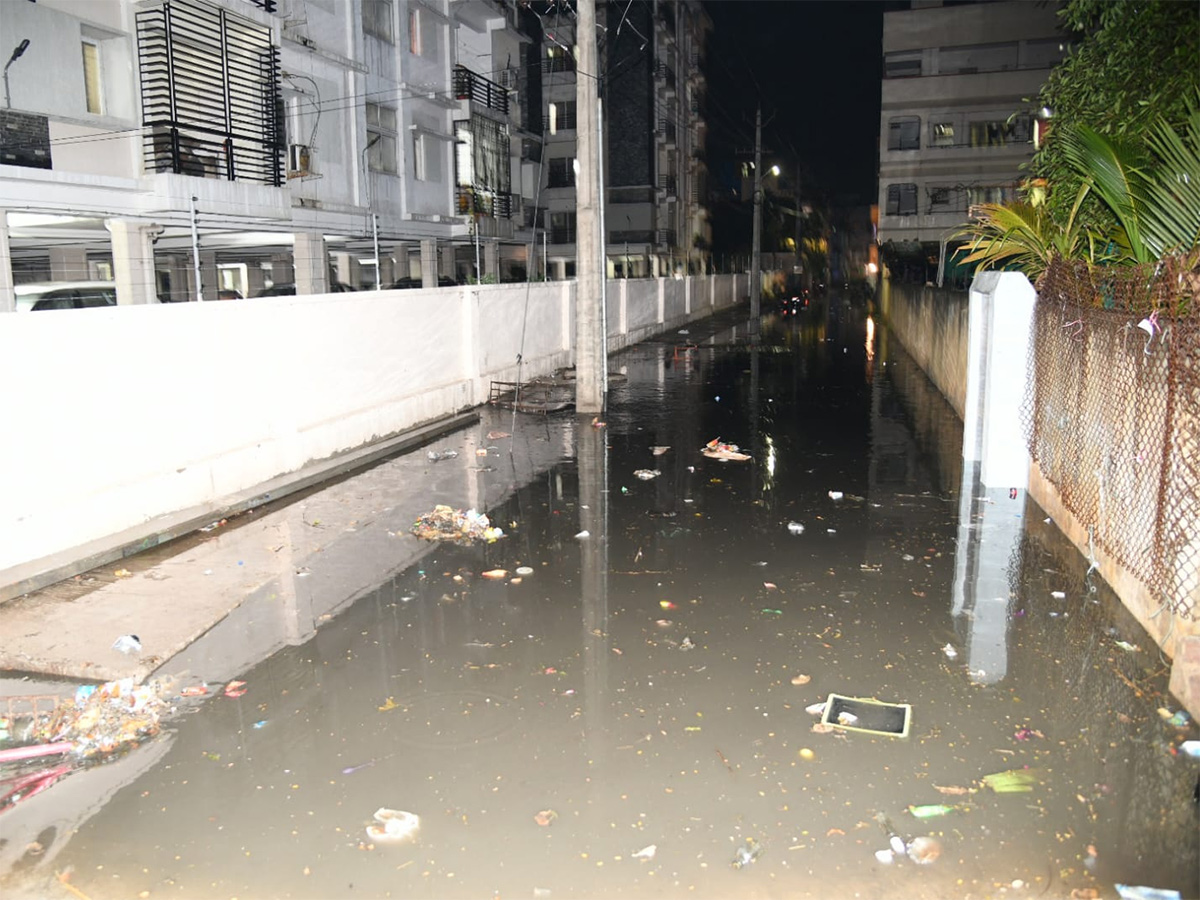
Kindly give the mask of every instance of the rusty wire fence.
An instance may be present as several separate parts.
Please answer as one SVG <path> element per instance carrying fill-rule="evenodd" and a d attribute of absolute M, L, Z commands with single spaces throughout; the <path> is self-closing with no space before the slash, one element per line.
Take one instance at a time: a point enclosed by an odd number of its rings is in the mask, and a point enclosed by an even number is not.
<path fill-rule="evenodd" d="M 1050 267 L 1039 283 L 1031 344 L 1033 376 L 1028 382 L 1024 418 L 1031 457 L 1059 492 L 1064 504 L 1089 531 L 1092 557 L 1101 550 L 1141 580 L 1162 608 L 1191 620 L 1200 619 L 1200 266 L 1169 259 L 1150 267 L 1110 267 L 1090 269 L 1084 264 L 1059 261 Z"/>

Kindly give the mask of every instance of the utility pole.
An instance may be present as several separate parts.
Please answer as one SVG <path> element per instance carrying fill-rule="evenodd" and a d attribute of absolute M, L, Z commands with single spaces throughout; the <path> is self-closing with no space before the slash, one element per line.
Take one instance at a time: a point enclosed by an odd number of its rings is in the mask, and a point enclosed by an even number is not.
<path fill-rule="evenodd" d="M 750 280 L 750 314 L 749 331 L 752 336 L 760 333 L 761 299 L 761 223 L 762 191 L 761 158 L 762 153 L 761 138 L 761 106 L 757 106 L 756 112 L 753 207 L 752 250 Z"/>
<path fill-rule="evenodd" d="M 578 55 L 576 79 L 577 143 L 576 213 L 577 217 L 577 268 L 575 349 L 576 371 L 576 412 L 595 414 L 602 411 L 604 403 L 604 379 L 607 363 L 606 335 L 603 329 L 603 313 L 600 218 L 598 214 L 600 136 L 598 132 L 598 83 L 599 73 L 596 34 L 595 0 L 577 0 L 577 38 Z"/>

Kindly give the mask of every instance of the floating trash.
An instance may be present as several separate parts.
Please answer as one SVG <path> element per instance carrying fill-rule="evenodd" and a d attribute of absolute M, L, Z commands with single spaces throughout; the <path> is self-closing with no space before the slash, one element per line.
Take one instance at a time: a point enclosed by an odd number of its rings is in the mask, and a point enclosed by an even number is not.
<path fill-rule="evenodd" d="M 1031 792 L 1041 781 L 1041 774 L 1039 769 L 1017 769 L 986 775 L 981 780 L 984 786 L 997 793 Z"/>
<path fill-rule="evenodd" d="M 928 836 L 920 836 L 913 839 L 906 848 L 907 855 L 913 862 L 919 865 L 929 865 L 938 859 L 941 853 L 941 844 L 936 838 Z"/>
<path fill-rule="evenodd" d="M 792 521 L 787 524 L 788 532 L 793 535 L 798 535 L 803 534 L 805 530 L 805 526 L 798 522 Z"/>
<path fill-rule="evenodd" d="M 910 814 L 916 818 L 921 819 L 926 819 L 940 817 L 956 811 L 962 811 L 964 807 L 957 804 L 952 805 L 944 804 L 927 804 L 923 805 L 909 805 L 907 809 Z"/>
<path fill-rule="evenodd" d="M 557 819 L 558 815 L 553 809 L 547 809 L 538 812 L 534 817 L 534 821 L 541 827 L 548 827 L 553 821 Z"/>
<path fill-rule="evenodd" d="M 833 500 L 839 500 L 843 499 L 844 495 L 843 491 L 832 491 L 832 490 L 828 492 L 829 498 Z"/>
<path fill-rule="evenodd" d="M 663 455 L 670 450 L 670 446 L 666 446 L 658 445 L 651 448 L 652 455 L 657 456 Z"/>
<path fill-rule="evenodd" d="M 472 509 L 465 511 L 457 510 L 445 505 L 437 505 L 432 512 L 421 515 L 414 524 L 410 531 L 419 538 L 432 541 L 449 541 L 459 543 L 468 543 L 481 540 L 490 543 L 504 536 L 502 529 L 492 526 L 487 516 Z"/>
<path fill-rule="evenodd" d="M 955 659 L 958 654 L 956 649 L 948 642 L 942 649 L 942 651 L 947 658 L 951 659 Z"/>
<path fill-rule="evenodd" d="M 752 838 L 748 838 L 743 846 L 737 848 L 734 859 L 731 864 L 734 869 L 740 869 L 756 861 L 762 855 L 762 847 L 760 843 Z"/>
<path fill-rule="evenodd" d="M 680 651 L 688 651 L 694 649 L 695 645 L 689 637 L 684 637 L 679 646 Z"/>
<path fill-rule="evenodd" d="M 532 567 L 526 566 L 520 566 L 515 569 L 516 574 L 523 577 L 528 576 L 533 574 L 534 570 Z"/>
<path fill-rule="evenodd" d="M 848 697 L 831 693 L 828 697 L 822 713 L 822 723 L 847 730 L 904 738 L 908 736 L 911 722 L 911 705 L 884 702 L 873 699 Z M 855 717 L 853 721 L 842 721 L 844 713 Z"/>
<path fill-rule="evenodd" d="M 634 475 L 641 480 L 651 480 L 658 477 L 661 473 L 659 470 L 645 469 L 639 469 L 634 471 Z"/>
<path fill-rule="evenodd" d="M 380 843 L 401 843 L 414 839 L 418 831 L 420 822 L 419 816 L 409 812 L 384 808 L 380 808 L 373 814 L 377 824 L 367 825 L 366 832 L 370 840 Z"/>
<path fill-rule="evenodd" d="M 632 854 L 632 858 L 637 859 L 652 859 L 656 856 L 657 848 L 655 844 L 651 844 Z"/>
<path fill-rule="evenodd" d="M 508 571 L 504 569 L 494 569 L 482 572 L 481 577 L 491 580 L 501 580 L 507 577 Z"/>
<path fill-rule="evenodd" d="M 751 458 L 749 454 L 742 453 L 737 444 L 724 443 L 718 438 L 707 443 L 702 450 L 704 456 L 724 461 L 745 461 Z"/>

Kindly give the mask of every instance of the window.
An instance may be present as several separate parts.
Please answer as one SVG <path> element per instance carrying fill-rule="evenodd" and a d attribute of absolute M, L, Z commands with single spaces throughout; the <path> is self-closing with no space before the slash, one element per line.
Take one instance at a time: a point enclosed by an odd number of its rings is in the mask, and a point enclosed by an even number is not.
<path fill-rule="evenodd" d="M 886 78 L 916 77 L 922 75 L 922 60 L 920 51 L 905 51 L 901 52 L 885 53 L 884 64 Z"/>
<path fill-rule="evenodd" d="M 367 101 L 365 105 L 368 144 L 367 157 L 369 170 L 394 174 L 397 170 L 397 115 L 394 109 Z"/>
<path fill-rule="evenodd" d="M 550 212 L 550 243 L 559 244 L 574 243 L 576 239 L 576 212 Z"/>
<path fill-rule="evenodd" d="M 961 207 L 955 208 L 955 202 L 959 197 L 959 191 L 949 186 L 934 186 L 927 189 L 929 198 L 929 210 L 931 214 L 936 213 L 959 212 L 963 211 Z"/>
<path fill-rule="evenodd" d="M 419 132 L 415 132 L 413 140 L 413 168 L 414 178 L 419 181 L 424 181 L 428 180 L 428 175 L 426 159 L 427 145 L 427 137 Z"/>
<path fill-rule="evenodd" d="M 86 108 L 89 113 L 100 114 L 104 112 L 103 107 L 100 56 L 100 48 L 96 42 L 85 39 L 82 43 L 82 55 Z"/>
<path fill-rule="evenodd" d="M 920 148 L 920 117 L 900 117 L 891 119 L 889 123 L 888 150 L 911 150 Z"/>
<path fill-rule="evenodd" d="M 974 186 L 967 188 L 967 203 L 972 207 L 983 203 L 1000 204 L 1008 203 L 1017 199 L 1017 190 L 1015 186 L 1004 185 L 1002 186 Z"/>
<path fill-rule="evenodd" d="M 937 74 L 966 74 L 1012 70 L 1017 68 L 1018 58 L 1018 45 L 1014 42 L 1006 43 L 944 47 L 938 51 Z"/>
<path fill-rule="evenodd" d="M 547 48 L 547 57 L 545 67 L 545 73 L 567 72 L 571 72 L 575 70 L 574 60 L 572 56 L 562 48 L 557 46 L 551 46 Z"/>
<path fill-rule="evenodd" d="M 932 125 L 931 130 L 931 145 L 937 147 L 951 147 L 955 145 L 955 132 L 954 125 L 949 122 L 940 122 Z"/>
<path fill-rule="evenodd" d="M 572 156 L 550 159 L 548 188 L 572 187 L 575 185 L 575 160 Z"/>
<path fill-rule="evenodd" d="M 549 112 L 550 134 L 557 134 L 559 130 L 573 130 L 577 128 L 576 113 L 576 100 L 554 102 L 549 104 Z"/>
<path fill-rule="evenodd" d="M 915 215 L 917 211 L 917 191 L 915 183 L 892 184 L 888 188 L 886 210 L 885 214 L 893 216 L 904 216 Z"/>
<path fill-rule="evenodd" d="M 363 7 L 362 16 L 364 33 L 376 37 L 389 43 L 393 43 L 393 0 L 363 0 Z"/>
<path fill-rule="evenodd" d="M 1001 146 L 1005 143 L 1006 125 L 1003 121 L 972 121 L 969 126 L 969 141 L 971 147 L 980 147 Z"/>
<path fill-rule="evenodd" d="M 415 7 L 410 7 L 409 12 L 409 49 L 412 54 L 418 56 L 422 55 L 421 14 L 419 9 Z"/>

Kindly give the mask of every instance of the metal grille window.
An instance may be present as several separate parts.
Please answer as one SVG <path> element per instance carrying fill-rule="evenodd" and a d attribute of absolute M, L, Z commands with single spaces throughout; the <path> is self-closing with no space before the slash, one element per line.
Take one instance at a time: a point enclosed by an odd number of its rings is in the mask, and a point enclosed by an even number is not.
<path fill-rule="evenodd" d="M 889 120 L 888 150 L 911 150 L 920 148 L 920 117 L 899 117 Z"/>
<path fill-rule="evenodd" d="M 904 216 L 915 215 L 917 211 L 917 191 L 915 183 L 904 183 L 902 184 L 893 184 L 888 187 L 886 210 L 885 215 Z"/>
<path fill-rule="evenodd" d="M 367 157 L 369 170 L 393 174 L 397 172 L 397 110 L 378 104 L 367 102 L 365 108 L 368 145 Z"/>
<path fill-rule="evenodd" d="M 932 146 L 939 147 L 951 147 L 955 145 L 955 131 L 953 122 L 941 122 L 933 124 L 931 129 L 932 137 Z"/>
<path fill-rule="evenodd" d="M 378 38 L 389 43 L 393 43 L 393 0 L 363 0 L 362 19 L 364 33 Z"/>
<path fill-rule="evenodd" d="M 576 184 L 575 175 L 575 160 L 572 156 L 549 159 L 549 174 L 548 187 L 553 188 L 572 187 Z"/>
<path fill-rule="evenodd" d="M 572 55 L 559 46 L 549 46 L 547 50 L 547 57 L 544 63 L 544 73 L 571 72 L 575 71 L 575 61 Z"/>
<path fill-rule="evenodd" d="M 166 0 L 136 14 L 144 134 L 143 147 L 145 168 L 148 172 L 181 174 L 274 185 L 282 184 L 281 145 L 278 116 L 280 88 L 279 51 L 271 42 L 271 30 L 224 10 L 193 0 Z"/>
<path fill-rule="evenodd" d="M 459 188 L 470 189 L 473 199 L 473 209 L 498 217 L 511 216 L 511 185 L 510 140 L 507 125 L 481 115 L 474 115 L 469 119 L 455 122 L 456 148 L 456 181 Z"/>

